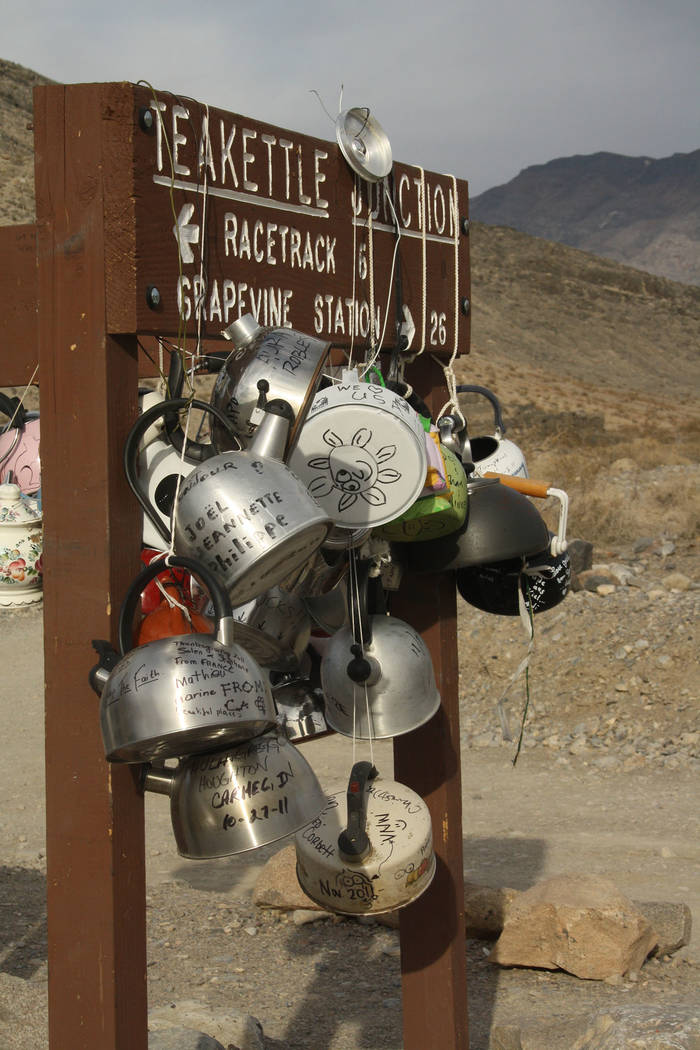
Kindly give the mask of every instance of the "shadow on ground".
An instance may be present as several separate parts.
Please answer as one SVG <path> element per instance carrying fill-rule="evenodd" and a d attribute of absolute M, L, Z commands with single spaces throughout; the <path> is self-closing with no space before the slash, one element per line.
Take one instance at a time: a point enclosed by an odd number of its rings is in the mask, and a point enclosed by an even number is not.
<path fill-rule="evenodd" d="M 291 929 L 286 937 L 285 954 L 292 958 L 303 958 L 313 966 L 314 976 L 306 986 L 304 997 L 296 1000 L 286 1029 L 284 1042 L 268 1042 L 269 1050 L 306 1050 L 310 1047 L 335 1045 L 342 1027 L 351 1026 L 355 1029 L 357 1050 L 399 1050 L 403 1045 L 400 959 L 386 955 L 366 928 L 352 923 L 329 927 L 325 923 Z M 464 855 L 475 864 L 480 877 L 470 876 L 473 880 L 496 886 L 509 884 L 523 890 L 537 881 L 544 867 L 546 844 L 542 839 L 514 838 L 464 838 Z M 501 973 L 486 957 L 491 946 L 488 942 L 469 939 L 465 944 L 467 959 L 467 992 L 471 1050 L 487 1050 Z M 434 962 L 434 952 L 441 947 L 427 931 L 431 907 L 427 894 L 434 893 L 432 906 L 439 909 L 446 892 L 445 880 L 436 879 L 428 893 L 403 910 L 402 921 L 419 922 L 419 938 L 425 930 L 425 943 L 430 946 L 430 956 L 423 961 L 427 968 Z M 450 925 L 444 929 L 448 941 L 454 934 Z"/>
<path fill-rule="evenodd" d="M 47 959 L 46 904 L 46 878 L 40 871 L 16 867 L 0 866 L 0 972 L 25 979 L 30 978 Z"/>

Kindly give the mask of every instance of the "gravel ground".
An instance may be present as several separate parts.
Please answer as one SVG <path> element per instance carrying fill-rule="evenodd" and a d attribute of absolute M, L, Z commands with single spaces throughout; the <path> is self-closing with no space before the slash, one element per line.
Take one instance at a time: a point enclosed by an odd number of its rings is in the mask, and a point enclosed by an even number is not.
<path fill-rule="evenodd" d="M 624 550 L 597 552 L 593 574 L 611 582 L 570 594 L 562 605 L 537 617 L 530 677 L 531 702 L 521 754 L 514 769 L 515 741 L 503 742 L 495 706 L 525 652 L 526 638 L 519 619 L 490 616 L 459 603 L 465 872 L 470 881 L 522 889 L 551 874 L 591 872 L 610 877 L 632 899 L 683 901 L 700 915 L 700 862 L 697 797 L 698 747 L 697 588 L 694 547 L 657 539 Z M 382 926 L 336 917 L 298 926 L 292 913 L 278 915 L 254 907 L 251 894 L 260 867 L 279 845 L 236 859 L 198 863 L 180 860 L 175 852 L 165 799 L 147 797 L 149 1000 L 153 1010 L 193 999 L 212 1011 L 240 1010 L 261 1020 L 266 1050 L 400 1050 L 402 1045 L 399 934 Z M 46 965 L 43 832 L 40 610 L 4 611 L 0 649 L 6 664 L 24 654 L 23 704 L 7 678 L 0 693 L 4 711 L 11 711 L 1 772 L 0 900 L 5 918 L 0 945 L 0 1029 L 6 1050 L 35 1050 L 46 1045 Z M 694 942 L 669 960 L 650 960 L 640 973 L 613 983 L 581 981 L 562 973 L 498 969 L 487 961 L 488 943 L 467 941 L 471 1050 L 487 1050 L 492 1025 L 539 1018 L 559 1018 L 624 1002 L 664 1004 L 699 1002 L 700 959 Z M 348 759 L 348 740 L 331 737 L 304 745 L 308 758 L 326 785 Z M 525 694 L 522 676 L 509 691 L 510 724 L 516 739 Z M 381 744 L 375 759 L 385 776 L 391 773 L 390 745 Z"/>

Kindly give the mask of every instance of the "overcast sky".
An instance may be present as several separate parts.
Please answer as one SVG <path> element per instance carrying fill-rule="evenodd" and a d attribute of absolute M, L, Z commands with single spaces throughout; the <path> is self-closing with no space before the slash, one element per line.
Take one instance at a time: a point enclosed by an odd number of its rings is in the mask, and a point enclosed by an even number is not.
<path fill-rule="evenodd" d="M 523 168 L 559 157 L 603 151 L 658 157 L 700 149 L 700 2 L 696 0 L 524 0 L 426 0 L 422 3 L 298 0 L 173 2 L 118 0 L 108 5 L 90 0 L 0 0 L 0 56 L 61 82 L 138 81 L 292 130 L 333 140 L 342 84 L 342 109 L 368 105 L 389 136 L 394 158 L 468 179 L 472 196 L 512 178 Z M 318 92 L 331 116 L 326 115 L 312 89 Z"/>

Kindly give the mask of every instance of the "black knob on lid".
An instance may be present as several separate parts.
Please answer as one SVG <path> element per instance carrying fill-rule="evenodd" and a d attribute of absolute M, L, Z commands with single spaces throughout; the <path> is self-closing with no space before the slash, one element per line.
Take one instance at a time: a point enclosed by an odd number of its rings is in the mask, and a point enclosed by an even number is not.
<path fill-rule="evenodd" d="M 348 664 L 346 670 L 348 675 L 352 681 L 358 684 L 364 683 L 369 677 L 371 673 L 371 664 L 363 657 L 362 648 L 358 643 L 351 645 L 351 651 L 353 655 L 353 659 Z"/>

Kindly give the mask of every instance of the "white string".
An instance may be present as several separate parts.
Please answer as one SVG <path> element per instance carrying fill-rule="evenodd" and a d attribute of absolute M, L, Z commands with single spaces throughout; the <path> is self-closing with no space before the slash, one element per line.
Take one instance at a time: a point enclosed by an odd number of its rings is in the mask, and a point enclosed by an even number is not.
<path fill-rule="evenodd" d="M 331 115 L 326 107 L 320 94 L 316 89 L 309 89 L 311 93 L 315 95 L 321 107 L 326 115 L 335 127 L 335 120 Z"/>
<path fill-rule="evenodd" d="M 179 608 L 183 613 L 188 623 L 192 624 L 190 611 L 186 605 L 182 603 L 173 595 L 167 591 L 159 578 L 155 577 L 155 582 L 157 589 L 161 592 L 171 608 Z"/>
<path fill-rule="evenodd" d="M 420 346 L 415 356 L 420 356 L 425 348 L 427 309 L 427 217 L 425 181 L 425 171 L 421 166 L 417 165 L 420 174 L 421 184 L 421 191 L 420 195 L 421 205 L 422 262 L 422 322 Z"/>
<path fill-rule="evenodd" d="M 397 215 L 387 187 L 386 182 L 384 182 L 384 192 L 392 213 L 395 225 L 396 237 L 392 259 L 387 295 L 387 301 L 385 309 L 385 318 L 380 339 L 376 350 L 361 375 L 361 379 L 371 369 L 380 353 L 384 342 L 390 307 L 393 285 L 395 267 L 401 235 L 399 223 Z"/>
<path fill-rule="evenodd" d="M 160 379 L 160 390 L 163 391 L 164 375 L 164 347 L 162 338 L 158 337 L 157 341 L 158 347 L 158 367 Z"/>
<path fill-rule="evenodd" d="M 359 175 L 355 173 L 354 201 L 351 197 L 351 205 L 353 232 L 352 277 L 352 300 L 351 323 L 351 337 L 350 350 L 348 362 L 348 367 L 352 367 L 353 352 L 354 346 L 355 327 L 357 322 L 356 313 L 357 304 L 356 295 L 357 251 L 357 225 L 356 221 L 355 208 L 359 203 L 360 186 L 359 179 Z"/>
<path fill-rule="evenodd" d="M 448 400 L 439 411 L 437 418 L 452 410 L 461 420 L 465 424 L 466 422 L 460 411 L 456 386 L 456 378 L 453 367 L 458 351 L 459 297 L 459 215 L 457 195 L 457 184 L 455 175 L 450 175 L 453 185 L 453 213 L 454 237 L 454 269 L 455 273 L 454 290 L 454 338 L 452 354 L 447 365 L 441 362 L 446 385 L 449 396 Z"/>
<path fill-rule="evenodd" d="M 503 740 L 510 742 L 513 738 L 509 727 L 507 713 L 505 707 L 510 690 L 518 679 L 529 667 L 532 654 L 534 650 L 534 627 L 532 611 L 525 599 L 522 583 L 524 577 L 552 577 L 555 571 L 554 567 L 547 565 L 527 565 L 524 559 L 516 581 L 519 616 L 528 640 L 526 654 L 510 677 L 502 694 L 497 704 L 497 711 L 501 725 Z"/>
<path fill-rule="evenodd" d="M 208 186 L 208 172 L 209 166 L 205 155 L 204 162 L 202 204 L 202 222 L 199 279 L 200 283 L 200 295 L 197 313 L 197 332 L 196 355 L 200 356 L 201 350 L 202 302 L 204 295 L 204 267 Z M 211 145 L 209 134 L 209 105 L 205 104 L 206 115 L 205 119 L 206 133 L 207 139 Z"/>
<path fill-rule="evenodd" d="M 362 629 L 362 617 L 360 607 L 359 580 L 357 566 L 357 552 L 351 548 L 349 563 L 351 598 L 351 625 L 353 641 L 359 636 L 359 643 L 363 659 L 365 654 L 365 644 Z M 363 684 L 365 700 L 365 707 L 368 725 L 368 736 L 371 766 L 374 766 L 373 733 L 373 722 L 370 710 L 368 688 L 365 680 Z M 359 686 L 353 682 L 353 766 L 356 760 L 356 713 L 358 701 L 357 691 Z M 357 618 L 355 614 L 355 608 L 357 604 Z"/>
<path fill-rule="evenodd" d="M 24 403 L 26 397 L 30 386 L 32 386 L 35 378 L 39 369 L 39 363 L 37 363 L 31 377 L 18 401 L 17 405 L 9 422 L 6 429 L 11 429 L 16 417 Z"/>
<path fill-rule="evenodd" d="M 202 218 L 199 277 L 200 283 L 200 294 L 195 307 L 197 312 L 197 325 L 196 348 L 194 355 L 190 355 L 191 362 L 189 368 L 185 367 L 186 363 L 183 359 L 183 367 L 189 376 L 191 394 L 187 409 L 182 446 L 180 453 L 180 469 L 178 473 L 173 504 L 170 543 L 168 550 L 168 557 L 175 554 L 174 548 L 178 511 L 179 493 L 183 476 L 186 450 L 190 437 L 190 428 L 192 407 L 191 402 L 194 392 L 194 376 L 196 368 L 196 359 L 201 355 L 202 302 L 204 295 L 204 263 L 206 244 L 206 223 L 208 188 L 208 167 L 206 155 L 204 156 L 203 173 Z M 205 120 L 206 136 L 209 137 L 209 105 L 205 104 L 206 116 Z M 178 348 L 177 352 L 181 352 L 185 356 L 185 351 Z"/>
<path fill-rule="evenodd" d="M 374 304 L 374 269 L 373 246 L 373 222 L 372 211 L 371 190 L 368 190 L 368 268 L 370 285 L 369 289 L 370 325 L 370 349 L 373 353 L 375 346 L 375 327 Z"/>

